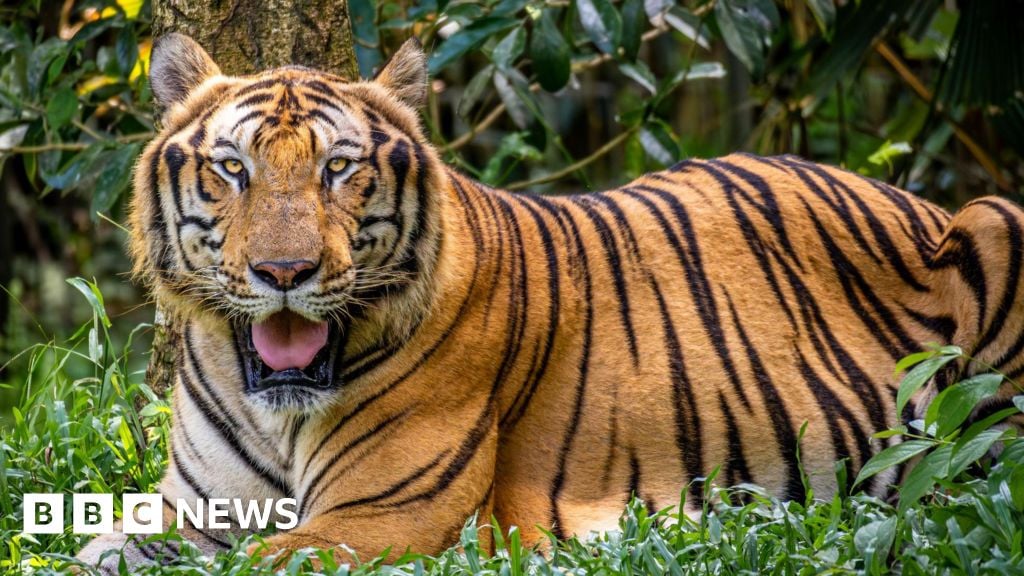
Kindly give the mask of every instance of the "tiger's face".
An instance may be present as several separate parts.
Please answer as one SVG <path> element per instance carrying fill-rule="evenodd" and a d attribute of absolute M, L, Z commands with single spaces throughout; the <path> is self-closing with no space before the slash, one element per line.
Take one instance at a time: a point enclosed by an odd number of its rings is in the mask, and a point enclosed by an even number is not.
<path fill-rule="evenodd" d="M 334 374 L 346 321 L 415 281 L 430 263 L 423 261 L 424 243 L 429 243 L 432 206 L 426 191 L 434 158 L 422 140 L 415 109 L 425 94 L 425 59 L 417 44 L 407 44 L 373 82 L 348 83 L 338 77 L 294 66 L 239 78 L 224 76 L 197 43 L 181 35 L 161 38 L 152 54 L 151 79 L 155 97 L 168 108 L 163 132 L 147 147 L 137 169 L 132 221 L 136 269 L 151 280 L 160 297 L 188 314 L 212 316 L 230 323 L 244 365 L 246 394 L 258 404 L 278 408 L 310 409 L 322 404 L 340 384 Z"/>

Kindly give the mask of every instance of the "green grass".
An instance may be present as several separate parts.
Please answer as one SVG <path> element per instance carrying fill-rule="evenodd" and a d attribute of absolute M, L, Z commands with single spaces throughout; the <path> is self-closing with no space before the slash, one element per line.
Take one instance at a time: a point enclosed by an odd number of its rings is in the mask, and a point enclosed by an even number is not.
<path fill-rule="evenodd" d="M 779 501 L 755 486 L 718 488 L 712 475 L 700 483 L 706 501 L 700 518 L 691 519 L 672 508 L 649 514 L 642 502 L 634 501 L 624 509 L 618 531 L 559 541 L 553 538 L 542 550 L 523 547 L 515 527 L 496 528 L 493 522 L 467 522 L 458 545 L 436 557 L 407 555 L 389 566 L 377 558 L 356 566 L 336 566 L 326 553 L 312 551 L 294 556 L 282 570 L 287 574 L 489 574 L 514 576 L 522 574 L 879 574 L 897 571 L 907 574 L 1024 574 L 1024 440 L 988 422 L 963 427 L 963 406 L 984 397 L 1003 378 L 991 375 L 987 381 L 972 379 L 951 387 L 931 417 L 903 432 L 913 439 L 923 463 L 905 482 L 902 502 L 896 505 L 848 490 L 857 479 L 847 479 L 844 466 L 835 467 L 842 493 L 829 500 Z M 86 538 L 67 533 L 53 536 L 21 534 L 21 495 L 30 492 L 122 492 L 152 490 L 165 465 L 169 407 L 142 384 L 142 373 L 129 371 L 143 353 L 128 342 L 115 346 L 99 292 L 86 281 L 72 281 L 92 304 L 93 319 L 68 340 L 36 345 L 11 362 L 7 384 L 21 391 L 6 428 L 0 430 L 0 572 L 9 573 L 63 573 Z M 269 560 L 245 556 L 246 541 L 210 559 L 188 550 L 175 565 L 142 573 L 251 575 L 275 573 Z M 900 367 L 910 369 L 901 386 L 907 395 L 943 364 L 964 356 L 958 349 L 945 347 L 911 358 Z M 907 454 L 882 453 L 869 468 L 885 469 Z M 498 545 L 494 555 L 482 548 L 478 534 L 487 530 Z M 1004 445 L 998 458 L 986 458 L 989 446 Z M 315 569 L 310 559 L 320 557 L 324 565 Z"/>

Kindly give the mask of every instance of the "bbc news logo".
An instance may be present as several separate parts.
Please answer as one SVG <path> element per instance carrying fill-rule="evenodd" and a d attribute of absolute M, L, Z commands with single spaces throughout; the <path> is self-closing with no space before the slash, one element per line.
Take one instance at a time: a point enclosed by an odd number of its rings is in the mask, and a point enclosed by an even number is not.
<path fill-rule="evenodd" d="M 176 524 L 179 528 L 188 524 L 198 529 L 230 529 L 234 525 L 229 521 L 232 517 L 243 530 L 264 530 L 271 524 L 270 519 L 275 515 L 281 519 L 272 523 L 277 530 L 287 530 L 298 525 L 297 501 L 292 498 L 255 500 L 213 498 L 193 500 L 176 499 Z M 72 533 L 77 534 L 108 534 L 114 532 L 114 502 L 112 494 L 73 494 L 71 499 Z M 120 531 L 126 534 L 158 534 L 164 532 L 164 500 L 160 494 L 136 494 L 128 493 L 121 498 L 123 515 Z M 65 530 L 64 494 L 30 493 L 23 496 L 23 531 L 27 534 L 61 534 Z"/>

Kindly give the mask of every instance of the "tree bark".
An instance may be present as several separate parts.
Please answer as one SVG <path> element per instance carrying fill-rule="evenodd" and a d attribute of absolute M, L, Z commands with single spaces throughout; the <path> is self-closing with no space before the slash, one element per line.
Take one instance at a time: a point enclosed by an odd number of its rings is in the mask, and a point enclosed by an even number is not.
<path fill-rule="evenodd" d="M 247 74 L 269 68 L 295 64 L 318 68 L 354 80 L 358 73 L 351 30 L 347 0 L 156 0 L 153 4 L 153 28 L 155 37 L 174 31 L 187 34 L 202 45 L 213 57 L 223 71 L 232 75 Z"/>
<path fill-rule="evenodd" d="M 153 28 L 155 37 L 172 32 L 186 33 L 206 49 L 224 73 L 232 75 L 249 74 L 269 68 L 295 64 L 321 69 L 351 80 L 358 79 L 358 69 L 351 30 L 347 0 L 154 0 L 153 5 Z M 180 319 L 172 317 L 158 301 L 154 324 L 154 339 L 146 380 L 151 389 L 158 395 L 164 395 L 173 385 L 181 334 Z"/>

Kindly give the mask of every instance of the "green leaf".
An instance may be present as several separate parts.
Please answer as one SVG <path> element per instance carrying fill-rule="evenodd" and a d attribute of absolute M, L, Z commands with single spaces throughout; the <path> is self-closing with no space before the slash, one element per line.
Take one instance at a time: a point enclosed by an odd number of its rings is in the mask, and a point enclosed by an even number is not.
<path fill-rule="evenodd" d="M 510 69 L 507 73 L 496 72 L 493 79 L 494 85 L 512 120 L 521 129 L 527 129 L 533 120 L 533 115 L 530 110 L 530 102 L 526 101 L 531 97 L 527 81 L 516 69 Z"/>
<path fill-rule="evenodd" d="M 78 109 L 78 99 L 76 94 L 71 88 L 64 88 L 54 93 L 47 104 L 46 113 L 48 123 L 51 130 L 57 130 L 68 124 L 74 116 Z"/>
<path fill-rule="evenodd" d="M 126 77 L 131 73 L 139 54 L 138 42 L 135 36 L 133 29 L 129 26 L 125 26 L 119 31 L 115 47 L 115 54 L 118 65 L 122 74 Z"/>
<path fill-rule="evenodd" d="M 459 115 L 464 118 L 468 118 L 470 113 L 491 82 L 496 68 L 493 64 L 489 64 L 479 71 L 469 82 L 460 99 L 457 111 Z"/>
<path fill-rule="evenodd" d="M 512 67 L 516 61 L 523 52 L 526 41 L 526 30 L 522 27 L 517 27 L 508 33 L 495 47 L 491 55 L 491 61 L 501 70 L 506 70 Z"/>
<path fill-rule="evenodd" d="M 658 90 L 657 81 L 653 74 L 644 61 L 638 61 L 634 63 L 628 62 L 619 64 L 619 69 L 625 75 L 635 81 L 652 94 L 656 94 Z"/>
<path fill-rule="evenodd" d="M 916 3 L 911 0 L 873 0 L 869 2 L 847 2 L 838 13 L 837 18 L 843 25 L 837 27 L 831 43 L 824 55 L 817 59 L 809 77 L 804 80 L 799 92 L 821 98 L 835 90 L 837 84 L 843 76 L 856 70 L 865 56 L 870 50 L 875 38 L 885 33 L 893 22 L 898 21 L 908 8 Z"/>
<path fill-rule="evenodd" d="M 100 157 L 104 168 L 96 182 L 92 200 L 92 215 L 95 219 L 98 213 L 107 213 L 127 187 L 131 179 L 132 167 L 139 151 L 141 144 L 133 143 L 108 152 Z"/>
<path fill-rule="evenodd" d="M 658 120 L 651 120 L 644 125 L 639 134 L 640 143 L 649 156 L 664 166 L 670 166 L 680 159 L 681 153 L 679 146 L 668 125 Z"/>
<path fill-rule="evenodd" d="M 914 466 L 900 487 L 899 494 L 899 511 L 904 511 L 917 501 L 934 486 L 936 479 L 943 479 L 947 477 L 953 448 L 953 444 L 945 444 L 930 453 Z"/>
<path fill-rule="evenodd" d="M 637 134 L 635 133 L 628 138 L 624 148 L 624 162 L 627 177 L 632 178 L 638 177 L 645 172 L 645 152 Z"/>
<path fill-rule="evenodd" d="M 681 84 L 686 81 L 701 79 L 715 79 L 724 77 L 727 74 L 724 68 L 719 62 L 704 62 L 691 65 L 688 69 L 684 68 L 668 78 L 663 80 L 658 88 L 655 105 L 677 88 Z"/>
<path fill-rule="evenodd" d="M 726 77 L 726 71 L 720 62 L 703 62 L 692 65 L 689 69 L 684 71 L 682 76 L 682 80 L 709 79 L 716 79 Z"/>
<path fill-rule="evenodd" d="M 909 368 L 923 361 L 933 357 L 939 354 L 939 351 L 935 349 L 930 349 L 905 356 L 898 361 L 892 375 L 897 376 Z"/>
<path fill-rule="evenodd" d="M 40 168 L 40 176 L 47 185 L 58 190 L 69 190 L 74 188 L 82 179 L 86 171 L 92 164 L 94 159 L 98 156 L 102 149 L 101 145 L 95 144 L 76 155 L 64 165 L 63 169 L 56 171 L 44 169 L 42 160 L 46 158 L 46 155 L 41 155 Z"/>
<path fill-rule="evenodd" d="M 124 24 L 123 15 L 119 14 L 111 18 L 101 18 L 87 23 L 79 29 L 71 39 L 69 44 L 74 44 L 80 46 L 93 39 L 113 27 L 115 28 Z"/>
<path fill-rule="evenodd" d="M 488 162 L 481 176 L 481 180 L 492 185 L 498 185 L 504 181 L 505 162 L 510 159 L 518 162 L 526 160 L 539 160 L 543 157 L 540 151 L 527 143 L 523 132 L 513 132 L 504 137 L 498 149 Z"/>
<path fill-rule="evenodd" d="M 718 0 L 714 8 L 715 18 L 727 47 L 744 65 L 753 76 L 758 78 L 763 75 L 765 53 L 770 46 L 771 34 L 779 21 L 778 13 L 772 0 Z"/>
<path fill-rule="evenodd" d="M 622 19 L 610 0 L 577 0 L 576 6 L 582 26 L 588 36 L 600 50 L 606 54 L 614 55 L 621 40 L 622 30 Z"/>
<path fill-rule="evenodd" d="M 86 297 L 90 304 L 96 317 L 102 322 L 105 327 L 110 328 L 112 325 L 107 315 L 102 294 L 99 289 L 95 284 L 80 277 L 66 279 L 66 282 L 74 287 Z"/>
<path fill-rule="evenodd" d="M 830 39 L 832 34 L 832 27 L 835 20 L 835 15 L 836 11 L 834 1 L 832 0 L 806 0 L 807 4 L 826 39 Z"/>
<path fill-rule="evenodd" d="M 17 36 L 13 33 L 11 29 L 4 26 L 0 26 L 0 55 L 4 54 L 19 47 L 21 44 Z"/>
<path fill-rule="evenodd" d="M 859 553 L 873 558 L 886 557 L 895 537 L 897 520 L 895 516 L 882 520 L 878 520 L 866 524 L 857 530 L 854 536 L 854 545 Z"/>
<path fill-rule="evenodd" d="M 873 438 L 882 439 L 888 438 L 899 435 L 907 433 L 907 427 L 902 425 L 882 431 L 876 433 L 872 435 Z"/>
<path fill-rule="evenodd" d="M 897 403 L 896 408 L 897 414 L 902 414 L 903 410 L 910 398 L 934 376 L 941 368 L 954 359 L 958 357 L 954 355 L 939 355 L 931 358 L 920 363 L 911 370 L 903 379 L 900 384 L 897 395 Z"/>
<path fill-rule="evenodd" d="M 48 77 L 49 64 L 59 56 L 66 53 L 68 47 L 65 42 L 55 37 L 51 37 L 34 48 L 28 60 L 27 74 L 30 92 L 34 94 L 39 94 Z"/>
<path fill-rule="evenodd" d="M 929 440 L 909 440 L 884 449 L 869 460 L 859 472 L 854 484 L 855 486 L 874 475 L 899 464 L 936 445 L 936 442 Z"/>
<path fill-rule="evenodd" d="M 622 6 L 622 36 L 621 45 L 623 58 L 628 61 L 635 61 L 639 51 L 645 26 L 644 4 L 643 0 L 625 0 Z"/>
<path fill-rule="evenodd" d="M 672 5 L 669 1 L 671 6 L 665 13 L 663 17 L 664 21 L 671 27 L 696 44 L 706 50 L 710 49 L 710 41 L 707 35 L 707 27 L 701 19 L 684 8 Z M 653 17 L 651 21 L 656 21 Z"/>
<path fill-rule="evenodd" d="M 948 473 L 948 478 L 954 478 L 962 472 L 969 466 L 985 456 L 994 443 L 1004 436 L 1007 431 L 1000 429 L 990 429 L 982 432 L 972 438 L 959 440 L 955 446 Z"/>
<path fill-rule="evenodd" d="M 1017 395 L 1012 398 L 1012 401 L 1015 407 L 1022 412 L 1024 412 L 1024 395 Z"/>
<path fill-rule="evenodd" d="M 954 384 L 941 392 L 933 399 L 927 410 L 925 418 L 925 430 L 929 429 L 933 423 L 937 424 L 935 435 L 940 438 L 944 437 L 958 428 L 968 417 L 980 401 L 996 393 L 1003 380 L 1003 376 L 999 374 L 982 374 Z"/>
<path fill-rule="evenodd" d="M 868 161 L 876 165 L 887 165 L 891 173 L 893 167 L 892 161 L 896 158 L 912 152 L 913 150 L 909 143 L 905 142 L 895 142 L 887 141 L 868 157 Z"/>
<path fill-rule="evenodd" d="M 494 4 L 494 5 L 490 12 L 491 16 L 512 16 L 518 13 L 527 4 L 527 0 L 500 0 Z"/>
<path fill-rule="evenodd" d="M 533 70 L 541 87 L 548 92 L 554 92 L 559 90 L 567 84 L 571 74 L 570 48 L 555 23 L 550 11 L 545 11 L 536 23 L 532 31 L 530 42 L 530 54 Z"/>
<path fill-rule="evenodd" d="M 438 49 L 432 53 L 428 62 L 428 73 L 433 76 L 471 50 L 476 48 L 490 37 L 516 26 L 521 22 L 517 19 L 485 17 L 458 31 L 444 41 Z"/>
<path fill-rule="evenodd" d="M 379 29 L 376 23 L 378 6 L 376 0 L 349 0 L 348 5 L 352 30 L 360 73 L 364 77 L 371 77 L 373 73 L 383 62 L 383 58 L 380 49 Z"/>

